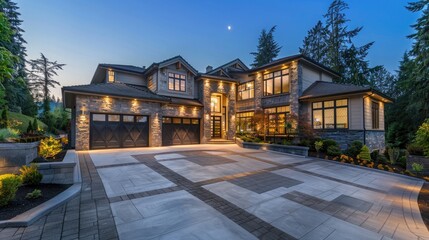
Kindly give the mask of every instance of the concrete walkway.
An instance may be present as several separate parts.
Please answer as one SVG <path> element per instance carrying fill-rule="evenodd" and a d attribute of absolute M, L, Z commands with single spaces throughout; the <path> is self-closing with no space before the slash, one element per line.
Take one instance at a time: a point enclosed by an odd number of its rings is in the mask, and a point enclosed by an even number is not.
<path fill-rule="evenodd" d="M 194 145 L 190 146 L 91 151 L 79 153 L 84 183 L 80 196 L 26 228 L 7 228 L 0 230 L 0 239 L 116 239 L 211 239 L 429 239 L 429 233 L 421 218 L 417 202 L 418 194 L 423 182 L 418 180 L 325 161 L 257 150 L 243 149 L 233 145 Z"/>

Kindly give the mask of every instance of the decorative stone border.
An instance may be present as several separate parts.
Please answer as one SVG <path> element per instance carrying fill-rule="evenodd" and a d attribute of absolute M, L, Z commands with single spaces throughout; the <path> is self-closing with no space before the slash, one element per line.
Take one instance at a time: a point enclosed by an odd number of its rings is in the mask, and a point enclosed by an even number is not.
<path fill-rule="evenodd" d="M 43 178 L 46 182 L 49 178 L 52 183 L 59 183 L 55 180 L 62 181 L 58 179 L 65 174 L 60 172 L 65 169 L 69 170 L 72 169 L 72 173 L 68 175 L 68 182 L 71 178 L 71 183 L 75 183 L 63 192 L 59 194 L 53 198 L 39 205 L 38 206 L 12 218 L 12 219 L 0 221 L 0 227 L 26 227 L 30 225 L 36 221 L 40 218 L 49 213 L 58 206 L 70 200 L 74 197 L 81 192 L 82 184 L 81 185 L 82 180 L 80 171 L 80 167 L 77 154 L 74 150 L 69 150 L 66 155 L 64 159 L 63 163 L 43 163 L 37 164 L 43 166 L 40 172 L 54 169 L 51 177 L 48 173 L 48 179 Z"/>
<path fill-rule="evenodd" d="M 17 171 L 22 165 L 26 165 L 30 163 L 33 159 L 37 157 L 37 149 L 39 145 L 39 142 L 34 142 L 30 143 L 0 143 L 0 174 L 5 173 L 12 173 Z"/>
<path fill-rule="evenodd" d="M 275 144 L 259 143 L 245 142 L 239 138 L 236 138 L 236 141 L 237 145 L 243 148 L 256 149 L 264 150 L 268 150 L 285 153 L 293 154 L 302 156 L 307 157 L 309 148 L 307 147 L 299 146 L 283 145 Z"/>

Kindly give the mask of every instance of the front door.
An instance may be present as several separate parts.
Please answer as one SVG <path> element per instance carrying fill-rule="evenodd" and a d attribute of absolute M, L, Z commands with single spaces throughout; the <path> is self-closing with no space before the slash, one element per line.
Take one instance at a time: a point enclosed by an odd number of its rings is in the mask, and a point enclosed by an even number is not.
<path fill-rule="evenodd" d="M 214 138 L 221 138 L 221 116 L 212 116 L 211 127 L 211 137 Z"/>

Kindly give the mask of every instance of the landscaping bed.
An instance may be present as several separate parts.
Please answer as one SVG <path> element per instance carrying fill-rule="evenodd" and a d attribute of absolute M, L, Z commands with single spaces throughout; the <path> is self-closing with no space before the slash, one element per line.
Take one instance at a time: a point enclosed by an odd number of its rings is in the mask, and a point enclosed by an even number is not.
<path fill-rule="evenodd" d="M 427 228 L 429 229 L 429 183 L 425 182 L 419 194 L 418 201 L 418 203 L 422 218 Z"/>
<path fill-rule="evenodd" d="M 72 185 L 70 184 L 41 184 L 38 186 L 21 186 L 16 193 L 16 198 L 7 205 L 0 208 L 0 220 L 8 220 L 33 208 L 51 199 L 67 189 Z M 40 189 L 42 193 L 41 197 L 34 199 L 26 199 L 26 194 L 33 191 L 35 189 Z"/>
<path fill-rule="evenodd" d="M 50 159 L 46 159 L 42 157 L 38 157 L 33 160 L 32 163 L 39 163 L 56 162 L 61 162 L 63 161 L 65 156 L 66 156 L 67 150 L 62 150 L 61 152 L 56 155 L 52 158 Z"/>

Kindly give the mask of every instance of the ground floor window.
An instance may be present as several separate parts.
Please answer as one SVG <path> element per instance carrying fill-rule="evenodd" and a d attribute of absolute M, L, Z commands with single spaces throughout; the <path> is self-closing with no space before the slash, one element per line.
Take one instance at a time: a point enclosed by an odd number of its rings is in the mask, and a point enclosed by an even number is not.
<path fill-rule="evenodd" d="M 267 127 L 267 131 L 268 135 L 284 135 L 288 133 L 289 129 L 293 128 L 291 124 L 288 120 L 290 113 L 290 106 L 281 106 L 279 107 L 269 108 L 265 109 L 266 121 Z"/>
<path fill-rule="evenodd" d="M 379 103 L 375 102 L 372 102 L 372 129 L 379 129 L 380 125 L 379 122 Z"/>
<path fill-rule="evenodd" d="M 336 100 L 316 102 L 312 103 L 312 121 L 314 129 L 344 129 L 348 128 L 348 99 L 339 99 L 341 100 Z"/>
<path fill-rule="evenodd" d="M 254 126 L 253 122 L 254 112 L 241 112 L 243 113 L 238 113 L 236 114 L 237 124 L 237 132 L 241 133 L 244 132 L 250 132 L 254 131 Z"/>

